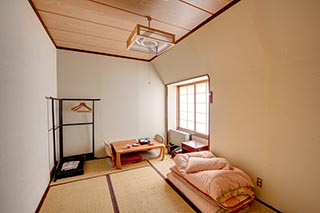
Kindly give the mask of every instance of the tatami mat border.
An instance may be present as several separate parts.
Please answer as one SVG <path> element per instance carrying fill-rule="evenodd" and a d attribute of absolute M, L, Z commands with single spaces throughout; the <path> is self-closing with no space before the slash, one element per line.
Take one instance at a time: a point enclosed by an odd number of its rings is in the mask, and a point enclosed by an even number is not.
<path fill-rule="evenodd" d="M 202 212 L 186 197 L 179 189 L 178 189 L 159 171 L 149 160 L 148 160 L 148 162 L 150 165 L 158 174 L 175 192 L 190 206 L 195 212 L 200 213 Z"/>
<path fill-rule="evenodd" d="M 82 178 L 75 180 L 71 180 L 66 182 L 58 183 L 51 185 L 51 181 L 48 185 L 39 203 L 35 212 L 36 213 L 40 212 L 40 208 L 41 209 L 44 202 L 51 187 L 60 186 L 65 184 L 77 182 L 95 178 L 106 176 L 108 185 L 109 185 L 110 189 L 110 193 L 111 193 L 111 189 L 113 190 L 112 186 L 111 181 L 109 175 L 112 174 L 119 173 L 136 169 L 150 166 L 150 162 L 149 165 L 140 166 L 140 167 L 131 168 L 123 170 L 116 170 L 112 172 L 106 174 L 102 174 L 89 177 Z M 116 205 L 117 206 L 117 203 L 115 199 L 115 204 L 113 198 L 112 199 L 112 200 L 112 201 L 115 213 L 119 213 L 119 209 L 118 207 L 115 208 L 118 208 L 118 212 L 116 211 L 114 206 Z M 111 197 L 115 197 L 114 192 L 112 191 Z M 108 181 L 110 181 L 110 185 L 109 183 Z"/>
<path fill-rule="evenodd" d="M 76 179 L 77 180 L 72 180 L 60 183 L 56 183 L 49 186 L 50 187 L 58 186 L 60 185 L 76 182 L 84 180 L 86 180 L 99 177 L 106 176 L 112 174 L 120 173 L 123 172 L 132 170 L 136 169 L 151 166 L 149 165 L 145 165 L 143 166 L 132 168 L 121 170 L 116 170 L 109 173 L 102 174 L 88 177 Z"/>
<path fill-rule="evenodd" d="M 119 213 L 119 211 L 120 213 L 119 208 L 116 198 L 113 187 L 110 176 L 110 174 L 109 174 L 107 175 L 106 176 L 106 180 L 108 184 L 109 188 L 109 191 L 111 198 L 114 211 L 114 213 Z M 128 171 L 127 169 L 126 171 Z M 114 174 L 113 172 L 112 174 Z"/>
<path fill-rule="evenodd" d="M 124 172 L 141 168 L 150 167 L 172 188 L 195 212 L 201 212 L 180 190 L 174 186 L 158 168 L 149 160 L 147 160 L 148 164 L 142 166 L 131 168 L 120 170 L 115 170 L 109 173 L 102 174 L 89 177 L 81 178 L 60 183 L 57 183 L 53 185 L 48 184 L 48 186 L 45 191 L 41 200 L 35 212 L 40 212 L 40 211 L 47 196 L 49 192 L 51 187 L 58 186 L 66 184 L 71 183 L 87 180 L 101 177 L 105 176 L 111 198 L 113 209 L 115 213 L 119 213 L 120 212 L 117 200 L 115 194 L 110 175 Z M 257 201 L 272 210 L 278 213 L 282 213 L 280 211 L 258 199 L 256 199 Z"/>

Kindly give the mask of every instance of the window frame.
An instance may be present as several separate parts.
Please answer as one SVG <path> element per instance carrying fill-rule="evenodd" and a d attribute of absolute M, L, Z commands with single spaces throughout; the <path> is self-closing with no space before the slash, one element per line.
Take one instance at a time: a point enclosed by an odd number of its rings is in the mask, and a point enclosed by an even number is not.
<path fill-rule="evenodd" d="M 177 129 L 182 131 L 187 132 L 191 134 L 201 138 L 208 139 L 210 130 L 209 129 L 209 120 L 210 112 L 209 93 L 210 95 L 209 80 L 207 79 L 205 80 L 195 81 L 195 82 L 183 84 L 177 86 L 177 108 L 176 106 L 177 112 Z M 180 88 L 189 86 L 192 85 L 194 86 L 194 101 L 193 105 L 194 109 L 194 122 L 193 120 L 194 126 L 194 130 L 187 129 L 182 127 L 180 127 Z M 196 122 L 197 124 L 196 115 L 196 103 L 197 105 L 196 99 L 197 95 L 196 88 L 196 84 L 207 83 L 207 93 L 206 95 L 208 96 L 207 103 L 207 110 L 206 114 L 207 118 L 207 124 L 206 122 L 208 133 L 209 134 L 206 134 L 199 132 L 196 131 Z"/>

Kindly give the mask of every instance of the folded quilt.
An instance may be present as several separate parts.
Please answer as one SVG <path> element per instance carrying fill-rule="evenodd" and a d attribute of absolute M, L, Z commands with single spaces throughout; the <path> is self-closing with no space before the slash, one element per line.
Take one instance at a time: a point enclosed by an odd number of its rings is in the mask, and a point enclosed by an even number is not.
<path fill-rule="evenodd" d="M 182 174 L 186 173 L 186 170 L 188 165 L 189 159 L 190 157 L 207 158 L 213 158 L 215 157 L 212 152 L 206 151 L 203 151 L 199 152 L 194 152 L 182 154 L 177 154 L 174 158 L 175 163 L 178 169 Z"/>
<path fill-rule="evenodd" d="M 231 165 L 226 159 L 222 158 L 208 158 L 194 157 L 190 157 L 188 161 L 188 163 L 186 167 L 186 173 L 191 173 L 208 170 L 228 170 L 232 169 L 232 166 Z"/>
<path fill-rule="evenodd" d="M 176 165 L 171 170 L 181 176 L 195 187 L 212 198 L 222 207 L 226 209 L 234 209 L 246 204 L 255 198 L 255 194 L 251 189 L 254 185 L 251 179 L 245 172 L 238 168 L 231 165 L 226 159 L 216 157 L 211 153 L 206 151 L 204 152 L 199 152 L 183 154 L 178 154 L 174 159 Z"/>
<path fill-rule="evenodd" d="M 240 188 L 233 190 L 230 191 L 224 194 L 220 197 L 217 200 L 220 205 L 221 206 L 226 209 L 232 209 L 234 210 L 239 208 L 244 205 L 249 203 L 255 198 L 255 194 L 250 187 L 240 187 Z"/>
<path fill-rule="evenodd" d="M 185 173 L 184 178 L 190 182 L 199 189 L 203 192 L 207 194 L 215 200 L 217 200 L 225 194 L 233 190 L 238 189 L 242 187 L 253 187 L 253 184 L 250 178 L 241 170 L 235 167 L 230 170 L 210 170 L 202 171 L 194 173 Z"/>

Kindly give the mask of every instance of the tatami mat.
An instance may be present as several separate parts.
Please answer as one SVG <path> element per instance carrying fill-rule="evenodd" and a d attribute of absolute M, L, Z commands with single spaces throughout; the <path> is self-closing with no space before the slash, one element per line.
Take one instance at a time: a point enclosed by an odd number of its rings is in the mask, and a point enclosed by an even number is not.
<path fill-rule="evenodd" d="M 110 174 L 111 181 L 120 212 L 124 213 L 128 212 L 132 213 L 133 212 L 153 212 L 151 213 L 160 212 L 194 212 L 192 208 L 164 181 L 151 166 L 149 166 L 117 173 Z"/>
<path fill-rule="evenodd" d="M 48 193 L 46 198 L 39 212 L 46 213 L 65 213 L 82 213 L 82 212 L 86 213 L 113 212 L 112 202 L 106 178 L 105 176 L 89 179 L 83 180 L 71 183 L 54 186 L 51 186 Z"/>
<path fill-rule="evenodd" d="M 164 160 L 156 159 L 123 165 L 121 170 L 110 167 L 105 158 L 85 162 L 85 174 L 68 178 L 60 179 L 51 183 L 49 190 L 39 212 L 48 213 L 58 212 L 60 213 L 69 212 L 67 213 L 80 212 L 92 213 L 99 212 L 114 212 L 114 208 L 119 209 L 120 213 L 133 212 L 150 212 L 154 213 L 159 212 L 164 212 L 168 213 L 175 212 L 195 212 L 178 194 L 172 187 L 168 185 L 164 179 L 169 171 L 174 162 L 170 156 L 166 155 Z M 244 213 L 272 213 L 273 211 L 257 201 L 255 201 L 250 207 L 242 211 Z M 113 205 L 111 196 L 116 196 Z"/>
<path fill-rule="evenodd" d="M 272 210 L 255 200 L 250 206 L 251 207 L 249 207 L 247 212 L 250 213 L 274 213 L 276 212 Z"/>
<path fill-rule="evenodd" d="M 116 169 L 115 167 L 111 167 L 107 162 L 108 158 L 101 158 L 103 159 L 98 159 L 87 161 L 85 162 L 84 167 L 84 174 L 67 178 L 57 179 L 56 182 L 51 182 L 50 186 L 51 185 L 55 185 L 63 183 L 72 182 L 80 180 L 104 175 L 128 169 L 132 169 L 141 167 L 149 165 L 147 161 L 142 161 L 138 163 L 135 163 L 123 165 L 121 170 Z"/>
<path fill-rule="evenodd" d="M 170 167 L 174 166 L 175 164 L 173 160 L 170 155 L 166 154 L 164 159 L 162 162 L 160 158 L 149 160 L 150 164 L 152 164 L 166 179 L 166 175 L 170 172 Z"/>
<path fill-rule="evenodd" d="M 149 163 L 166 178 L 167 175 L 170 171 L 170 167 L 174 166 L 175 164 L 173 160 L 170 155 L 167 154 L 164 161 L 162 161 L 159 159 L 157 159 L 149 160 Z M 240 212 L 243 213 L 273 213 L 275 212 L 257 201 L 254 201 L 250 206 L 242 211 Z"/>

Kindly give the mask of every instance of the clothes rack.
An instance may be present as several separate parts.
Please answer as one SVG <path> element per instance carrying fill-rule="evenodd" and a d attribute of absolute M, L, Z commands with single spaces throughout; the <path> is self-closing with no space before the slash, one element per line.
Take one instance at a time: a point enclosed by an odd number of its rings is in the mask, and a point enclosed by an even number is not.
<path fill-rule="evenodd" d="M 85 160 L 90 160 L 95 158 L 94 153 L 95 148 L 94 125 L 94 119 L 95 115 L 94 113 L 95 105 L 94 105 L 96 101 L 100 101 L 100 99 L 80 98 L 65 98 L 45 97 L 51 100 L 52 125 L 53 150 L 54 162 L 53 174 L 54 182 L 58 178 L 68 177 L 80 174 L 83 174 L 83 164 Z M 82 153 L 78 155 L 71 156 L 65 157 L 64 154 L 64 145 L 63 147 L 64 140 L 63 135 L 64 131 L 64 127 L 69 126 L 78 126 L 81 125 L 92 125 L 92 152 L 86 153 Z M 76 109 L 81 108 L 84 104 L 83 103 L 87 101 L 92 103 L 92 108 L 85 105 L 86 108 L 88 110 L 86 111 L 81 110 L 80 112 L 88 112 L 92 113 L 92 117 L 90 122 L 66 123 L 64 123 L 63 110 L 63 106 L 64 102 L 82 102 L 76 107 L 81 106 L 78 108 L 72 107 Z M 71 171 L 64 173 L 60 171 L 63 163 L 69 160 L 73 160 L 75 159 L 80 159 L 80 163 L 79 167 L 82 167 L 82 169 Z M 56 126 L 55 119 L 55 108 L 57 103 L 58 105 L 58 126 Z M 56 133 L 57 129 L 59 132 L 59 144 L 56 143 Z M 59 147 L 59 163 L 57 160 L 57 144 Z"/>

